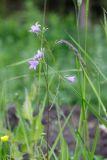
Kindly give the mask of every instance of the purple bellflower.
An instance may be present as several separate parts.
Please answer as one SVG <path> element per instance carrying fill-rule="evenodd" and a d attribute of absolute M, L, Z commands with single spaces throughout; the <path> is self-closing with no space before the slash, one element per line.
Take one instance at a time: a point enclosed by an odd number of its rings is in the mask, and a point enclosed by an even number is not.
<path fill-rule="evenodd" d="M 32 69 L 36 70 L 37 67 L 40 62 L 40 61 L 44 56 L 44 49 L 41 48 L 41 49 L 37 51 L 37 53 L 32 59 L 28 61 L 29 65 L 30 65 L 29 68 Z"/>
<path fill-rule="evenodd" d="M 29 65 L 29 69 L 33 69 L 36 70 L 37 66 L 39 63 L 40 62 L 34 59 L 33 59 L 28 62 L 30 66 Z"/>
<path fill-rule="evenodd" d="M 40 27 L 42 26 L 37 22 L 33 25 L 32 25 L 29 31 L 37 34 L 41 31 Z"/>
<path fill-rule="evenodd" d="M 42 47 L 41 49 L 36 52 L 38 53 L 34 56 L 34 60 L 35 59 L 41 60 L 44 56 L 44 49 Z"/>

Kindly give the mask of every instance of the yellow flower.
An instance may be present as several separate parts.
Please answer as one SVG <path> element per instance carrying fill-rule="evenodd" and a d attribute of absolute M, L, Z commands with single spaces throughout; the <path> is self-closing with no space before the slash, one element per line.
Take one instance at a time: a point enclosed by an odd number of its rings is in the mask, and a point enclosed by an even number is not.
<path fill-rule="evenodd" d="M 3 142 L 7 142 L 9 140 L 9 136 L 2 136 L 1 138 L 0 136 L 0 140 Z"/>

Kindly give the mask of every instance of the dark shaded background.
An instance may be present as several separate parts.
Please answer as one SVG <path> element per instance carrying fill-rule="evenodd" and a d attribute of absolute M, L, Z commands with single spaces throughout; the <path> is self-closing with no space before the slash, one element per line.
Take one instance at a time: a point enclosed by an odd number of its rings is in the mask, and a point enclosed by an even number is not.
<path fill-rule="evenodd" d="M 51 12 L 55 12 L 61 14 L 69 14 L 70 12 L 74 12 L 75 8 L 74 5 L 74 1 L 76 0 L 47 0 L 47 11 Z M 26 0 L 0 0 L 0 16 L 7 16 L 8 14 L 12 14 L 17 11 L 20 11 L 24 9 L 26 4 L 27 3 L 30 1 Z M 107 0 L 97 0 L 99 1 L 94 0 L 90 0 L 90 11 L 92 19 L 97 20 L 99 18 L 103 15 L 103 8 L 107 10 Z M 44 0 L 31 0 L 30 2 L 32 1 L 35 7 L 37 8 L 37 7 L 43 11 Z M 84 2 L 86 1 L 84 0 L 83 0 Z"/>

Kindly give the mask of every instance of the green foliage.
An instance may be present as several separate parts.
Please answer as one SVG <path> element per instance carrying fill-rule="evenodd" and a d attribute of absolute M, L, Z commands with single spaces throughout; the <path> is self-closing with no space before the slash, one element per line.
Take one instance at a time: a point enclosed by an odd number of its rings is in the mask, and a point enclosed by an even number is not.
<path fill-rule="evenodd" d="M 59 159 L 62 160 L 66 160 L 64 159 L 69 160 L 70 160 L 70 157 L 67 143 L 66 142 L 62 136 L 61 141 L 61 151 Z"/>
<path fill-rule="evenodd" d="M 30 121 L 31 124 L 32 122 L 32 116 L 33 112 L 30 98 L 29 97 L 27 90 L 25 90 L 25 101 L 23 105 L 23 114 L 24 118 Z"/>

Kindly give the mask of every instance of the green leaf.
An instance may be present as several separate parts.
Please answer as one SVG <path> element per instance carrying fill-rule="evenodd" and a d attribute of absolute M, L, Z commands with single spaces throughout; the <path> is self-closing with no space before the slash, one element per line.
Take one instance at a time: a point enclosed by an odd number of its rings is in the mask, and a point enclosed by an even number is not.
<path fill-rule="evenodd" d="M 23 105 L 23 117 L 28 120 L 30 121 L 31 124 L 32 122 L 32 117 L 33 111 L 30 98 L 28 94 L 27 88 L 25 91 L 25 101 Z"/>
<path fill-rule="evenodd" d="M 64 138 L 62 136 L 61 141 L 61 149 L 60 158 L 58 159 L 63 160 L 70 160 L 69 149 L 68 151 L 68 146 Z"/>
<path fill-rule="evenodd" d="M 42 116 L 41 111 L 38 116 L 34 117 L 33 116 L 32 130 L 32 138 L 35 143 L 35 145 L 38 141 L 39 140 L 41 139 L 43 132 L 44 127 L 43 126 L 41 122 L 42 120 Z"/>

